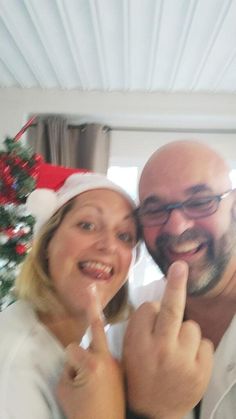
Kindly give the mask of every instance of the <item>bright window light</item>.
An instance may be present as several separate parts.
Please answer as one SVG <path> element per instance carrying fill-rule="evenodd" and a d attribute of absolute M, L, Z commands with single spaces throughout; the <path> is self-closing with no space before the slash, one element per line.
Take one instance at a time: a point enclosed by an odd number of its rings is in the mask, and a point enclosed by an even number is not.
<path fill-rule="evenodd" d="M 137 194 L 138 172 L 138 167 L 126 167 L 116 166 L 113 166 L 109 167 L 107 175 L 109 179 L 120 186 L 127 191 L 127 192 L 135 201 L 137 198 Z"/>
<path fill-rule="evenodd" d="M 148 284 L 148 283 L 160 278 L 162 275 L 160 271 L 150 257 L 145 249 L 142 250 L 142 256 L 137 264 L 134 268 L 129 274 L 129 278 L 131 290 L 137 286 L 144 285 Z M 138 170 L 138 167 L 133 167 L 111 166 L 108 170 L 108 178 L 120 186 L 127 191 L 132 198 L 137 201 Z"/>
<path fill-rule="evenodd" d="M 236 169 L 232 169 L 229 176 L 230 176 L 230 177 L 232 184 L 232 188 L 235 188 L 236 186 Z"/>

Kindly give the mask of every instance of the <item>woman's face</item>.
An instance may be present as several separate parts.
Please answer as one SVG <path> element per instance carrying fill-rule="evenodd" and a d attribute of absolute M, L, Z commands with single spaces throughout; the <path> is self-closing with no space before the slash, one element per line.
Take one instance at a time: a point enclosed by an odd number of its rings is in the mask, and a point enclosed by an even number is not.
<path fill-rule="evenodd" d="M 59 298 L 67 311 L 74 315 L 86 311 L 88 289 L 92 284 L 96 284 L 98 295 L 103 309 L 127 279 L 129 269 L 132 259 L 134 247 L 136 243 L 136 224 L 131 214 L 132 208 L 128 201 L 117 192 L 104 189 L 85 192 L 75 198 L 73 207 L 65 216 L 48 245 L 48 259 L 49 273 L 52 279 Z"/>

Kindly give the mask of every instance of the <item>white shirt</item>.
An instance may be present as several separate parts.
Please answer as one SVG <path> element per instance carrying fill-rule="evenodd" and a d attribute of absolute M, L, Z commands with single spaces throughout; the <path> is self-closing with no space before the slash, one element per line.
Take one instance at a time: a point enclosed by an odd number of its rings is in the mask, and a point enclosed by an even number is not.
<path fill-rule="evenodd" d="M 214 357 L 214 364 L 212 376 L 206 392 L 201 403 L 200 419 L 236 419 L 236 316 L 235 314 L 229 326 L 216 350 Z M 195 417 L 191 413 L 184 418 L 187 419 L 191 419 Z"/>
<path fill-rule="evenodd" d="M 60 343 L 38 319 L 34 311 L 29 303 L 22 301 L 18 301 L 0 313 L 0 419 L 63 419 L 64 417 L 56 401 L 54 391 L 58 379 L 63 367 L 65 356 L 64 349 Z"/>

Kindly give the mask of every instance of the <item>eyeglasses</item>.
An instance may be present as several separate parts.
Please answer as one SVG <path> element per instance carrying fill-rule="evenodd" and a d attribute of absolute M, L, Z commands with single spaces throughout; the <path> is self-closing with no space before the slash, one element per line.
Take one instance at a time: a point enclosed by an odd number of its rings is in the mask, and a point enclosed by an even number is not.
<path fill-rule="evenodd" d="M 136 214 L 138 218 L 140 224 L 144 227 L 149 227 L 161 225 L 167 223 L 168 220 L 172 211 L 176 209 L 181 210 L 188 218 L 193 219 L 203 218 L 211 215 L 217 211 L 220 203 L 222 199 L 226 198 L 233 190 L 229 190 L 221 194 L 210 196 L 195 198 L 191 198 L 183 202 L 178 202 L 172 203 L 165 205 L 161 205 L 156 202 L 148 202 L 143 204 L 136 210 Z"/>

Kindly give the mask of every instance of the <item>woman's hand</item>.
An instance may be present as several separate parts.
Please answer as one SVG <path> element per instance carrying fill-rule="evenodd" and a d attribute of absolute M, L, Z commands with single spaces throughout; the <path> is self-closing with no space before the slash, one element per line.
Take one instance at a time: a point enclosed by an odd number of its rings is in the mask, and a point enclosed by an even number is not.
<path fill-rule="evenodd" d="M 88 308 L 92 338 L 91 346 L 86 350 L 82 348 L 76 343 L 70 344 L 67 349 L 67 362 L 64 368 L 63 374 L 58 385 L 57 390 L 58 399 L 67 419 L 125 419 L 125 402 L 123 376 L 118 361 L 114 359 L 109 351 L 105 334 L 103 322 L 101 316 L 101 312 L 98 306 L 96 293 L 92 292 Z"/>

